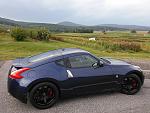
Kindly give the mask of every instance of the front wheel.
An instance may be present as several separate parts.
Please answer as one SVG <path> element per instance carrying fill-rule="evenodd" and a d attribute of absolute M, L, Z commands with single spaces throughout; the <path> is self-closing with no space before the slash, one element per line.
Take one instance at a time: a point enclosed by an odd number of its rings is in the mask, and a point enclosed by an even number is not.
<path fill-rule="evenodd" d="M 37 84 L 34 88 L 33 86 L 33 88 L 30 92 L 29 97 L 31 104 L 35 107 L 39 109 L 45 109 L 49 108 L 54 104 L 55 104 L 59 97 L 59 93 L 58 88 L 53 84 L 48 82 L 44 82 L 42 83 Z"/>
<path fill-rule="evenodd" d="M 125 78 L 124 78 L 121 91 L 122 93 L 130 95 L 136 94 L 141 88 L 142 83 L 141 82 L 140 78 L 135 74 L 131 74 L 129 75 Z"/>

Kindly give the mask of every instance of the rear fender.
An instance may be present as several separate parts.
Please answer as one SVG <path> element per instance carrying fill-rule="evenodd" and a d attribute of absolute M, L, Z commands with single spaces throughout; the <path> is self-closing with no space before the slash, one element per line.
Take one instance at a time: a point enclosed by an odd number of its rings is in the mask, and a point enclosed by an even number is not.
<path fill-rule="evenodd" d="M 29 84 L 27 87 L 28 92 L 30 92 L 34 86 L 40 83 L 45 82 L 50 82 L 54 84 L 54 86 L 55 84 L 58 89 L 60 92 L 60 87 L 57 81 L 53 79 L 49 78 L 41 78 L 39 79 L 38 79 Z"/>

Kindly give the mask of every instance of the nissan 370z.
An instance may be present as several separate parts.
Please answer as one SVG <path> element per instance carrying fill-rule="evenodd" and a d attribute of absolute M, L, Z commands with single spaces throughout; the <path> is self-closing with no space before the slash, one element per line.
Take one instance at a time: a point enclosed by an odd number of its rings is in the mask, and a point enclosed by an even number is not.
<path fill-rule="evenodd" d="M 77 95 L 107 91 L 115 90 L 125 94 L 131 95 L 135 94 L 140 90 L 142 86 L 144 81 L 144 77 L 141 68 L 138 66 L 132 65 L 122 61 L 109 58 L 100 58 L 93 55 L 87 51 L 79 49 L 73 48 L 64 48 L 66 49 L 61 49 L 50 51 L 33 56 L 14 60 L 12 65 L 9 71 L 8 80 L 8 92 L 14 97 L 25 103 L 29 102 L 35 107 L 39 109 L 45 109 L 50 107 L 58 101 L 60 97 L 64 97 L 73 95 Z"/>

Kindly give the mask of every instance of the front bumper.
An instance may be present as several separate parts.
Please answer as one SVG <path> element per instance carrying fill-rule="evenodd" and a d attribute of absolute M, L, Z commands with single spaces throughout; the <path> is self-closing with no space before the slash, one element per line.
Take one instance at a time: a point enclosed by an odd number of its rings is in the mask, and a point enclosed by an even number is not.
<path fill-rule="evenodd" d="M 8 90 L 8 91 L 11 95 L 24 103 L 27 103 L 27 88 L 19 85 L 19 81 L 18 81 L 14 79 L 8 78 L 7 84 Z"/>
<path fill-rule="evenodd" d="M 141 73 L 142 85 L 144 84 L 145 76 L 142 70 Z"/>

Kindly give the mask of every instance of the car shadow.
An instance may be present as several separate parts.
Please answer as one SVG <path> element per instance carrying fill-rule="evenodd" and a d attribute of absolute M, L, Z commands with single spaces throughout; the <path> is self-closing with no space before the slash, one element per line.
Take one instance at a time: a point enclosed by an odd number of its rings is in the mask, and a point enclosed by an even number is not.
<path fill-rule="evenodd" d="M 61 97 L 59 101 L 58 101 L 56 105 L 59 104 L 57 105 L 62 104 L 68 102 L 81 100 L 82 98 L 82 100 L 92 98 L 94 98 L 106 96 L 110 96 L 118 93 L 118 91 L 109 91 L 105 92 L 101 92 L 97 93 L 86 94 L 78 95 L 74 95 L 66 97 Z"/>

